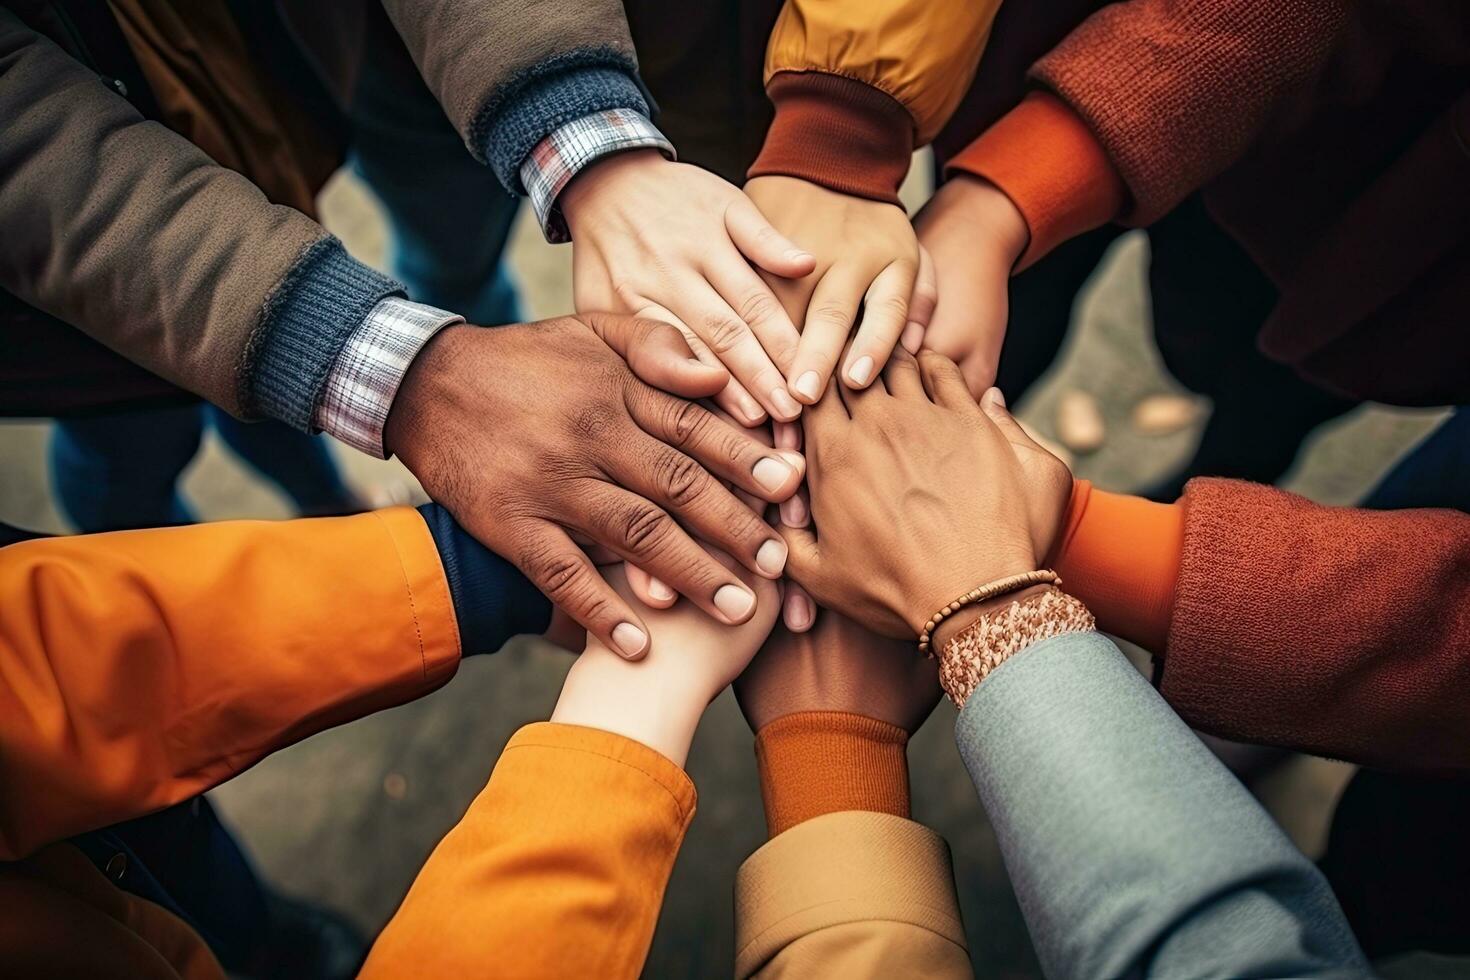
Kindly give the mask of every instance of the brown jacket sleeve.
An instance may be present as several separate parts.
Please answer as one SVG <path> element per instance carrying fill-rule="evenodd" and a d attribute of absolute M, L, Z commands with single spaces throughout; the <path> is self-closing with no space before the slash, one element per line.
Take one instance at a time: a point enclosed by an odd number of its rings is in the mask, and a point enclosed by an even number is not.
<path fill-rule="evenodd" d="M 317 223 L 292 209 L 271 205 L 247 179 L 214 164 L 205 154 L 157 122 L 146 121 L 96 74 L 24 24 L 13 11 L 0 6 L 0 287 L 38 308 L 69 323 L 160 376 L 237 414 L 247 414 L 254 355 L 263 340 L 267 306 L 311 247 L 329 238 Z"/>
<path fill-rule="evenodd" d="M 1227 167 L 1249 146 L 1281 105 L 1317 78 L 1346 20 L 1346 0 L 1199 0 L 1129 0 L 1103 6 L 1032 67 L 1031 76 L 1071 106 L 1098 138 L 1129 191 L 1132 204 L 1121 217 L 1131 225 L 1151 223 Z"/>
<path fill-rule="evenodd" d="M 769 979 L 820 976 L 855 978 L 919 977 L 968 978 L 973 976 L 960 915 L 948 847 L 942 838 L 921 824 L 886 813 L 848 811 L 823 815 L 798 824 L 767 843 L 741 866 L 736 881 L 736 977 Z"/>

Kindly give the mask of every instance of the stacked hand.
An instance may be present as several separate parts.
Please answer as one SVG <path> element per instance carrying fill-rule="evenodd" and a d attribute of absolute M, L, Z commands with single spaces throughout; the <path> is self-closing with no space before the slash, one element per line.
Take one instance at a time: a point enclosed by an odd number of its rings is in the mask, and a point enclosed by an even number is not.
<path fill-rule="evenodd" d="M 787 554 L 782 540 L 721 481 L 772 503 L 789 497 L 801 479 L 804 463 L 797 453 L 774 451 L 689 400 L 719 392 L 729 379 L 723 369 L 696 361 L 676 330 L 663 323 L 611 315 L 590 315 L 487 330 L 466 325 L 446 328 L 416 358 L 401 387 L 385 430 L 385 443 L 416 474 L 431 497 L 448 507 L 462 526 L 488 547 L 515 563 L 539 588 L 602 643 L 633 658 L 649 650 L 648 629 L 632 604 L 605 582 L 575 537 L 602 546 L 644 568 L 723 624 L 742 624 L 757 614 L 757 590 L 693 541 L 683 528 L 726 551 L 739 565 L 770 580 L 781 576 Z"/>
<path fill-rule="evenodd" d="M 957 366 L 942 355 L 923 351 L 918 358 L 898 351 L 878 382 L 858 393 L 836 385 L 803 416 L 812 528 L 781 530 L 790 548 L 787 574 L 807 589 L 821 605 L 842 612 L 872 630 L 894 638 L 915 638 L 932 612 L 979 584 L 1037 568 L 1037 557 L 1046 555 L 1063 519 L 1072 481 L 1064 464 L 1033 442 L 1008 413 L 998 390 L 990 389 L 980 405 L 973 399 Z"/>
<path fill-rule="evenodd" d="M 978 397 L 995 383 L 996 371 L 1007 326 L 1009 278 L 1030 237 L 1025 220 L 1007 196 L 989 182 L 961 173 L 942 185 L 914 221 L 920 242 L 933 258 L 939 297 L 923 341 L 925 346 L 957 361 L 972 394 Z"/>
<path fill-rule="evenodd" d="M 590 637 L 586 650 L 570 670 L 551 721 L 609 730 L 642 742 L 682 766 L 698 722 L 705 708 L 745 667 L 772 629 L 778 608 L 776 584 L 737 570 L 734 562 L 717 552 L 710 554 L 746 582 L 756 595 L 755 614 L 738 626 L 722 626 L 684 599 L 667 609 L 647 611 L 646 616 L 654 644 L 647 657 L 634 662 L 617 655 L 600 641 Z M 616 567 L 608 570 L 608 582 L 624 600 L 633 596 L 624 572 Z"/>
<path fill-rule="evenodd" d="M 577 310 L 615 310 L 664 320 L 678 326 L 697 355 L 705 363 L 724 366 L 732 376 L 715 401 L 744 425 L 757 425 L 767 417 L 790 421 L 801 409 L 788 392 L 783 369 L 795 354 L 799 337 L 793 322 L 752 265 L 774 277 L 804 276 L 813 270 L 813 257 L 779 234 L 740 190 L 699 167 L 668 161 L 652 149 L 607 156 L 574 178 L 558 199 L 574 239 L 574 297 Z"/>
<path fill-rule="evenodd" d="M 894 205 L 838 193 L 801 179 L 766 175 L 750 180 L 744 191 L 781 233 L 815 256 L 815 268 L 796 279 L 765 277 L 793 320 L 802 325 L 799 345 L 790 357 L 778 358 L 795 398 L 807 404 L 815 403 L 824 391 L 851 335 L 852 341 L 840 373 L 845 385 L 862 389 L 875 378 L 902 337 L 908 349 L 917 350 L 934 303 L 934 281 L 905 212 Z"/>
<path fill-rule="evenodd" d="M 758 732 L 769 723 L 788 714 L 810 711 L 833 711 L 861 715 L 883 721 L 913 733 L 924 723 L 940 697 L 937 662 L 919 654 L 912 640 L 895 640 L 878 636 L 844 616 L 831 610 L 825 611 L 810 632 L 797 634 L 778 626 L 750 664 L 735 682 L 735 692 L 751 729 Z"/>

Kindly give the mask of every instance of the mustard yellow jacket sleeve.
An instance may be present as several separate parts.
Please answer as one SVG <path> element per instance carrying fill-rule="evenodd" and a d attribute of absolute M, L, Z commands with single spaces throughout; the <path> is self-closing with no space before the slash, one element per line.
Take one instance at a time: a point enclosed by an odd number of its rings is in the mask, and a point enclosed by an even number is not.
<path fill-rule="evenodd" d="M 54 840 L 147 813 L 201 792 L 248 767 L 274 750 L 325 728 L 426 693 L 453 676 L 459 659 L 459 638 L 449 591 L 431 535 L 414 509 L 400 508 L 360 516 L 278 522 L 238 522 L 33 540 L 0 549 L 0 860 L 15 860 Z"/>
<path fill-rule="evenodd" d="M 770 36 L 765 65 L 766 86 L 777 112 L 760 155 L 750 172 L 751 176 L 779 174 L 812 180 L 832 189 L 871 198 L 894 201 L 913 149 L 931 141 L 953 114 L 971 85 L 1001 0 L 786 0 Z"/>
<path fill-rule="evenodd" d="M 958 905 L 948 846 L 938 834 L 918 823 L 893 815 L 860 810 L 826 814 L 800 823 L 769 841 L 742 865 L 736 881 L 736 978 L 778 980 L 823 976 L 856 980 L 898 977 L 969 978 L 973 976 Z"/>
<path fill-rule="evenodd" d="M 438 845 L 374 947 L 361 975 L 366 978 L 493 976 L 503 978 L 595 977 L 604 980 L 639 977 L 647 954 L 670 872 L 695 808 L 694 785 L 679 766 L 640 743 L 607 732 L 570 725 L 539 723 L 522 728 L 508 743 L 487 784 L 463 818 Z"/>

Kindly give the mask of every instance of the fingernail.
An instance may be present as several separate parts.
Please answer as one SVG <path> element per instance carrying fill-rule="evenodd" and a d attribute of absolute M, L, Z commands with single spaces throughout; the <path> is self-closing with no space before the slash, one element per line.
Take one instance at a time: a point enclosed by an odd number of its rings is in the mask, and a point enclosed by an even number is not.
<path fill-rule="evenodd" d="M 617 625 L 612 632 L 612 638 L 620 654 L 626 658 L 634 658 L 642 654 L 648 643 L 647 633 L 630 623 L 624 622 Z"/>
<path fill-rule="evenodd" d="M 742 391 L 737 397 L 738 406 L 745 421 L 753 425 L 759 423 L 765 416 L 764 410 L 755 399 L 746 392 Z"/>
<path fill-rule="evenodd" d="M 917 354 L 922 345 L 925 333 L 923 327 L 916 322 L 910 322 L 901 335 L 900 344 L 911 354 Z"/>
<path fill-rule="evenodd" d="M 806 505 L 799 495 L 794 495 L 779 505 L 779 512 L 783 525 L 794 528 L 799 528 L 807 526 L 809 519 L 809 513 Z"/>
<path fill-rule="evenodd" d="M 776 410 L 782 415 L 793 418 L 800 414 L 801 406 L 784 388 L 776 388 L 771 391 L 771 400 Z"/>
<path fill-rule="evenodd" d="M 871 379 L 874 368 L 874 361 L 872 357 L 865 355 L 852 364 L 848 372 L 850 380 L 855 384 L 864 385 Z"/>
<path fill-rule="evenodd" d="M 735 585 L 724 585 L 714 595 L 713 601 L 716 608 L 730 620 L 736 622 L 743 621 L 752 610 L 755 604 L 755 596 L 747 590 Z"/>
<path fill-rule="evenodd" d="M 805 251 L 797 248 L 789 249 L 785 254 L 788 261 L 796 262 L 805 260 L 811 258 L 811 253 Z"/>
<path fill-rule="evenodd" d="M 648 582 L 648 590 L 651 597 L 658 601 L 666 601 L 675 598 L 676 594 L 672 588 L 665 583 L 658 579 L 650 576 Z"/>
<path fill-rule="evenodd" d="M 793 590 L 787 593 L 783 618 L 788 628 L 798 631 L 804 630 L 810 627 L 813 617 L 813 611 L 811 603 L 805 594 L 798 591 Z"/>
<path fill-rule="evenodd" d="M 997 387 L 993 387 L 988 390 L 986 394 L 995 405 L 1004 409 L 1007 405 L 1002 391 Z"/>
<path fill-rule="evenodd" d="M 773 539 L 767 541 L 758 549 L 756 560 L 758 568 L 767 575 L 774 578 L 779 575 L 784 569 L 787 557 L 787 547 L 783 541 Z"/>
<path fill-rule="evenodd" d="M 814 402 L 818 399 L 821 393 L 821 383 L 819 375 L 814 371 L 807 371 L 800 376 L 793 386 L 797 392 Z"/>
<path fill-rule="evenodd" d="M 777 491 L 787 483 L 794 474 L 792 468 L 783 461 L 774 457 L 764 457 L 753 466 L 752 475 L 758 484 L 767 490 L 773 492 Z"/>

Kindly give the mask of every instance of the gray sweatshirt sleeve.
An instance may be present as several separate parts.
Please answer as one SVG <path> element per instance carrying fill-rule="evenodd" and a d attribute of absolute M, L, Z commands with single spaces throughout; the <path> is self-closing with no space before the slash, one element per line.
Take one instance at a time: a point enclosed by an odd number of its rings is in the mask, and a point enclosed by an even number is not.
<path fill-rule="evenodd" d="M 1109 641 L 1095 632 L 1046 639 L 1015 656 L 978 687 L 957 720 L 958 747 L 993 825 L 1035 947 L 1047 975 L 1056 978 L 1163 977 L 1305 977 L 1369 975 L 1369 969 L 1324 878 Z"/>

